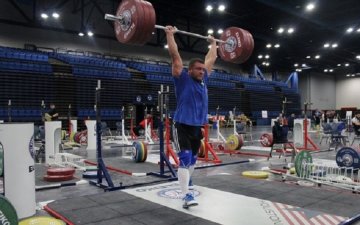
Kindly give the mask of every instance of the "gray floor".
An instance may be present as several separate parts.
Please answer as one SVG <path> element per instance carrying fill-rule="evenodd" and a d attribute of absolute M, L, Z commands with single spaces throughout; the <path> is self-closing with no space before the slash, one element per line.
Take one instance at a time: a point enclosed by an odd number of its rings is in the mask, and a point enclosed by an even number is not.
<path fill-rule="evenodd" d="M 275 164 L 280 166 L 284 162 L 284 158 L 273 157 L 268 161 L 261 157 L 234 155 L 220 155 L 224 163 L 233 162 L 253 158 L 259 161 L 255 163 L 244 163 L 196 170 L 194 174 L 194 184 L 242 195 L 278 202 L 346 217 L 350 217 L 360 213 L 359 194 L 354 194 L 350 191 L 327 186 L 303 187 L 290 182 L 283 182 L 280 176 L 272 175 L 266 180 L 249 179 L 241 176 L 241 172 L 247 170 L 259 170 L 263 167 Z M 133 196 L 120 191 L 106 192 L 102 189 L 88 184 L 65 187 L 55 189 L 38 191 L 36 197 L 38 202 L 50 200 L 57 200 L 49 204 L 49 207 L 57 211 L 75 224 L 105 224 L 109 225 L 116 224 L 212 224 L 212 222 L 159 205 Z M 152 163 L 135 163 L 121 157 L 125 152 L 118 149 L 107 150 L 103 154 L 106 165 L 132 172 L 154 172 L 159 171 L 159 166 Z M 109 171 L 115 185 L 131 186 L 151 182 L 168 182 L 152 176 L 140 177 L 130 176 L 119 172 Z M 41 164 L 37 164 L 36 169 L 36 185 L 45 185 L 49 183 L 42 180 L 46 167 Z M 331 159 L 335 160 L 335 151 L 313 154 L 313 158 Z M 270 131 L 270 127 L 253 127 L 253 138 L 257 140 L 264 131 Z M 87 153 L 82 149 L 70 152 L 81 155 L 95 162 L 94 153 Z M 314 133 L 310 133 L 312 138 L 318 145 L 320 137 Z M 224 137 L 232 133 L 232 128 L 223 130 Z M 324 143 L 319 147 L 323 150 L 328 149 L 328 144 Z M 81 172 L 77 172 L 76 176 L 81 180 Z M 37 215 L 43 215 L 47 213 L 40 210 Z M 153 146 L 150 148 L 156 150 L 159 146 Z M 215 135 L 213 130 L 211 136 Z"/>

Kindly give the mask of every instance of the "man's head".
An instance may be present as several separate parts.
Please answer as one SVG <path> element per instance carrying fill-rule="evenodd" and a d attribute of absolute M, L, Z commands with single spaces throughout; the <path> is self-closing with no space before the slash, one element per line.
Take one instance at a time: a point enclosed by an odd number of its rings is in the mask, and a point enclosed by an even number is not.
<path fill-rule="evenodd" d="M 189 73 L 192 77 L 193 78 L 200 81 L 202 80 L 205 72 L 205 68 L 204 61 L 202 59 L 196 58 L 194 58 L 189 61 L 189 67 L 188 69 Z"/>
<path fill-rule="evenodd" d="M 50 106 L 51 109 L 54 109 L 55 108 L 55 104 L 53 103 L 51 103 Z"/>

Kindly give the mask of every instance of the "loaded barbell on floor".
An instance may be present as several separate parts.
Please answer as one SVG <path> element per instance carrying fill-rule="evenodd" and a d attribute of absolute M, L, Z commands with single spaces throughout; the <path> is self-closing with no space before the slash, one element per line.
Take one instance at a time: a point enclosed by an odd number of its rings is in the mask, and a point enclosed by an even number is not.
<path fill-rule="evenodd" d="M 156 18 L 155 11 L 151 3 L 143 0 L 123 0 L 119 6 L 115 15 L 105 14 L 105 19 L 108 20 L 114 21 L 114 27 L 117 40 L 122 43 L 126 44 L 143 45 L 152 38 L 152 34 L 155 28 L 165 30 L 167 27 L 160 25 L 156 25 Z M 236 27 L 230 27 L 225 29 L 220 38 L 214 40 L 220 43 L 219 48 L 219 56 L 225 61 L 236 63 L 243 63 L 251 56 L 254 46 L 254 41 L 251 33 L 246 30 Z M 207 39 L 209 37 L 198 34 L 181 30 L 177 30 L 176 33 L 178 33 L 203 39 Z"/>
<path fill-rule="evenodd" d="M 233 134 L 228 137 L 225 144 L 227 149 L 230 150 L 234 151 L 236 150 L 240 150 L 241 148 L 247 141 L 245 141 L 242 134 Z M 265 133 L 261 135 L 259 140 L 258 140 L 263 147 L 271 147 L 273 143 L 273 135 L 270 133 Z M 251 142 L 255 142 L 253 141 L 248 141 Z"/>

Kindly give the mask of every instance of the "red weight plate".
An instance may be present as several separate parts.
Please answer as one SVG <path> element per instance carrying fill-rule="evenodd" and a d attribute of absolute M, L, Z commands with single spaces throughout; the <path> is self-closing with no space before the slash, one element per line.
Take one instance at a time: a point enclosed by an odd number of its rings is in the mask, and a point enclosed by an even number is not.
<path fill-rule="evenodd" d="M 136 3 L 136 9 L 138 18 L 138 22 L 136 26 L 136 31 L 134 39 L 135 40 L 131 42 L 131 44 L 136 45 L 142 45 L 141 42 L 143 38 L 145 31 L 146 17 L 144 8 L 144 4 L 142 0 L 134 0 Z"/>
<path fill-rule="evenodd" d="M 246 55 L 245 50 L 243 45 L 246 41 L 245 40 L 245 33 L 243 29 L 235 27 L 228 27 L 223 33 L 220 38 L 222 40 L 228 43 L 221 43 L 219 47 L 219 54 L 221 58 L 225 61 L 231 62 L 234 63 L 241 63 L 245 62 L 245 59 Z"/>
<path fill-rule="evenodd" d="M 146 44 L 149 40 L 150 41 L 153 35 L 152 33 L 154 32 L 156 21 L 156 16 L 155 11 L 151 3 L 150 3 L 146 1 L 142 1 L 143 3 L 142 5 L 144 9 L 145 18 L 146 23 L 144 26 L 144 31 L 142 37 L 142 39 L 139 44 L 142 45 Z"/>
<path fill-rule="evenodd" d="M 117 10 L 116 16 L 123 16 L 123 22 L 117 21 L 114 22 L 114 28 L 117 40 L 122 43 L 126 44 L 130 44 L 135 43 L 139 38 L 138 33 L 141 32 L 141 25 L 143 22 L 143 10 L 141 4 L 136 0 L 123 0 L 119 6 Z"/>
<path fill-rule="evenodd" d="M 139 24 L 137 28 L 136 35 L 137 37 L 136 41 L 131 44 L 138 45 L 143 45 L 144 43 L 145 36 L 146 36 L 149 29 L 148 26 L 149 20 L 149 16 L 150 16 L 148 11 L 146 2 L 142 0 L 135 0 L 138 8 L 139 8 L 139 12 L 142 11 L 142 20 Z M 141 7 L 141 11 L 140 9 Z"/>
<path fill-rule="evenodd" d="M 75 173 L 75 169 L 71 167 L 68 167 L 64 168 L 51 168 L 47 169 L 47 175 L 53 176 L 58 175 L 73 175 Z"/>
<path fill-rule="evenodd" d="M 45 181 L 54 182 L 66 181 L 71 180 L 74 178 L 73 175 L 56 175 L 52 176 L 48 175 L 45 175 L 44 178 Z"/>
<path fill-rule="evenodd" d="M 261 135 L 260 140 L 261 145 L 264 147 L 270 147 L 272 145 L 273 141 L 273 137 L 271 133 L 263 133 L 265 134 Z"/>
<path fill-rule="evenodd" d="M 250 57 L 252 54 L 254 47 L 254 41 L 252 36 L 251 33 L 246 30 L 244 30 L 246 35 L 245 36 L 245 41 L 244 45 L 246 50 L 244 54 L 244 58 L 246 62 Z"/>

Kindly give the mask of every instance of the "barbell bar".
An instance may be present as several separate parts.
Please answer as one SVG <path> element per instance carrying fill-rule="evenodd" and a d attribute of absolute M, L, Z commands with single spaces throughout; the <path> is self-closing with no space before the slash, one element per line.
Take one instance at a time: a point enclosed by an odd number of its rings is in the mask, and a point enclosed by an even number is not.
<path fill-rule="evenodd" d="M 126 44 L 143 45 L 151 39 L 154 29 L 161 29 L 165 31 L 166 27 L 161 25 L 156 25 L 156 18 L 155 11 L 151 3 L 143 0 L 123 0 L 118 7 L 116 15 L 109 14 L 105 14 L 105 19 L 108 20 L 114 21 L 114 28 L 117 40 L 122 43 Z M 254 41 L 252 35 L 246 30 L 236 27 L 229 27 L 222 32 L 220 39 L 215 39 L 215 41 L 220 43 L 218 49 L 220 57 L 225 61 L 236 63 L 243 63 L 251 56 L 254 46 Z M 209 37 L 198 34 L 182 30 L 178 30 L 175 32 L 203 39 L 207 39 Z"/>
<path fill-rule="evenodd" d="M 185 31 L 176 29 L 176 33 L 180 33 L 186 35 L 195 37 L 203 39 L 207 39 L 210 37 L 205 36 L 195 33 Z M 105 14 L 105 19 L 108 20 L 115 21 L 119 21 L 120 23 L 124 22 L 123 17 L 119 16 L 115 16 L 110 14 Z M 230 41 L 228 42 L 218 39 L 214 39 L 216 42 L 228 44 L 233 44 Z M 166 27 L 161 25 L 155 25 L 154 27 L 157 29 L 166 30 Z"/>

